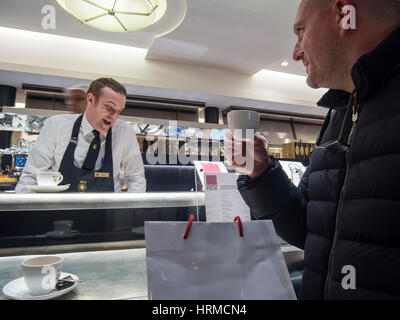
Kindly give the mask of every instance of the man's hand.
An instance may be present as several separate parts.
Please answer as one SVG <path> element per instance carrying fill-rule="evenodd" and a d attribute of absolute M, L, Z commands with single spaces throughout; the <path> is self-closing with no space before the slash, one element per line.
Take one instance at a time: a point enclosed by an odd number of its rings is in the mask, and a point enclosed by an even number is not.
<path fill-rule="evenodd" d="M 224 143 L 224 154 L 227 161 L 229 161 L 232 167 L 236 168 L 243 173 L 248 175 L 252 180 L 262 175 L 269 167 L 270 162 L 267 150 L 267 142 L 265 138 L 261 136 L 255 135 L 253 140 L 249 142 L 238 142 L 233 139 L 230 130 L 226 130 L 226 135 Z"/>

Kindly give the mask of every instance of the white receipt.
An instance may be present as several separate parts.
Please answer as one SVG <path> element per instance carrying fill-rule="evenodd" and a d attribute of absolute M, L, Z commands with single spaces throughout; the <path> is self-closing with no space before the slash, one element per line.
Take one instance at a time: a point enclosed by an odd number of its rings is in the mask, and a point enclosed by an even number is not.
<path fill-rule="evenodd" d="M 236 181 L 238 177 L 238 173 L 205 173 L 205 200 L 206 218 L 207 222 L 232 222 L 236 216 L 240 217 L 242 221 L 250 221 L 250 210 L 242 198 L 238 190 Z"/>

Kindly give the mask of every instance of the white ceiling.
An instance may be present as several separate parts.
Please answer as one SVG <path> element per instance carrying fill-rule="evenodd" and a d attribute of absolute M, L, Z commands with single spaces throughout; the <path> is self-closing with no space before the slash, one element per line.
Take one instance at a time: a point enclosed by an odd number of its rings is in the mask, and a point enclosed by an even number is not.
<path fill-rule="evenodd" d="M 55 0 L 0 0 L 0 26 L 5 27 L 78 38 L 141 48 L 148 50 L 146 59 L 154 61 L 172 61 L 177 63 L 236 72 L 248 76 L 264 69 L 306 76 L 302 64 L 291 61 L 291 54 L 295 39 L 292 29 L 293 20 L 300 0 L 187 0 L 187 11 L 184 21 L 173 31 L 159 38 L 151 29 L 130 33 L 108 33 L 87 27 L 76 20 L 59 6 Z M 233 104 L 251 103 L 261 108 L 272 104 L 267 101 L 255 99 L 244 99 L 192 92 L 186 92 L 169 88 L 154 88 L 143 86 L 130 86 L 130 93 L 169 97 L 202 101 L 223 107 Z M 41 24 L 43 17 L 41 10 L 44 6 L 51 4 L 56 8 L 56 30 L 43 30 Z M 6 77 L 14 82 L 18 82 L 18 74 L 11 75 L 9 71 L 0 73 L 0 81 L 4 83 Z M 307 106 L 304 113 L 324 114 L 324 110 Z M 286 59 L 290 65 L 285 68 L 280 65 Z M 42 74 L 36 81 L 43 82 L 46 78 Z M 172 6 L 174 2 L 183 0 L 168 0 L 168 4 Z M 70 82 L 75 80 L 71 77 L 64 82 Z M 21 72 L 20 79 L 27 78 Z M 46 79 L 56 81 L 54 77 Z"/>
<path fill-rule="evenodd" d="M 248 0 L 244 1 L 238 0 L 188 0 L 188 10 L 187 15 L 181 26 L 169 34 L 155 41 L 149 51 L 150 58 L 154 53 L 162 59 L 168 57 L 204 65 L 218 66 L 247 73 L 254 74 L 262 69 L 275 69 L 278 63 L 280 69 L 276 71 L 298 73 L 299 69 L 294 67 L 296 63 L 291 63 L 288 68 L 280 67 L 280 63 L 289 56 L 295 41 L 292 25 L 299 1 L 295 0 Z M 305 76 L 304 71 L 300 73 Z"/>

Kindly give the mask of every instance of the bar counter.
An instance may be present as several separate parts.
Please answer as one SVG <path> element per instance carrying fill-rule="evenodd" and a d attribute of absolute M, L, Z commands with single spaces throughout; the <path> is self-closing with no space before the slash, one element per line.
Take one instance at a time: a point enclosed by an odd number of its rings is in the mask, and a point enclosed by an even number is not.
<path fill-rule="evenodd" d="M 4 236 L 0 257 L 0 287 L 2 288 L 10 281 L 22 277 L 21 262 L 30 257 L 45 254 L 55 254 L 64 257 L 63 272 L 71 273 L 83 280 L 74 290 L 56 299 L 75 300 L 109 300 L 118 299 L 147 300 L 147 282 L 145 241 L 143 237 L 135 239 L 132 235 L 131 226 L 128 226 L 130 236 L 110 240 L 102 239 L 106 236 L 119 234 L 115 232 L 107 232 L 101 237 L 94 239 L 88 239 L 94 234 L 83 232 L 81 236 L 63 241 L 59 239 L 46 239 L 44 234 L 33 234 L 33 236 L 20 236 L 22 245 L 17 247 L 19 239 L 14 239 L 14 246 L 4 246 L 12 239 Z M 199 213 L 199 206 L 204 210 L 205 201 L 204 192 L 150 192 L 146 193 L 67 193 L 63 194 L 47 193 L 25 194 L 0 193 L 0 217 L 4 217 L 10 226 L 10 219 L 15 218 L 17 226 L 21 228 L 21 221 L 28 225 L 28 231 L 33 230 L 33 225 L 40 215 L 48 213 L 50 217 L 58 218 L 58 211 L 69 210 L 78 214 L 75 218 L 84 218 L 91 215 L 96 222 L 101 211 L 110 209 L 163 210 L 157 217 L 157 221 L 169 217 L 175 220 L 176 214 L 168 215 L 167 210 L 175 210 L 174 208 L 184 207 L 194 213 Z M 301 270 L 304 257 L 303 251 L 283 243 L 281 248 L 293 281 L 298 275 L 297 270 Z M 149 218 L 149 212 L 143 212 L 142 216 L 143 220 L 139 225 Z M 8 299 L 0 290 L 0 300 Z M 89 209 L 94 209 L 92 213 L 88 213 Z M 136 217 L 138 212 L 131 214 Z M 41 232 L 48 230 L 44 228 Z M 108 242 L 97 242 L 100 240 Z"/>
<path fill-rule="evenodd" d="M 64 262 L 62 272 L 71 273 L 86 281 L 78 283 L 77 287 L 70 292 L 62 296 L 54 299 L 61 300 L 148 300 L 147 283 L 146 258 L 146 251 L 143 247 L 138 249 L 112 250 L 56 254 L 64 258 Z M 2 288 L 9 282 L 22 276 L 21 262 L 33 256 L 31 254 L 11 257 L 0 257 L 0 288 Z M 281 249 L 290 273 L 291 281 L 299 280 L 299 274 L 296 270 L 296 264 L 303 259 L 303 253 L 300 249 L 287 245 L 282 245 Z M 4 300 L 8 299 L 0 290 L 0 300 Z"/>
<path fill-rule="evenodd" d="M 54 299 L 65 300 L 122 300 L 126 299 L 139 300 L 147 299 L 147 280 L 145 256 L 145 249 L 130 249 L 126 250 L 116 250 L 92 252 L 85 252 L 61 254 L 56 254 L 64 258 L 64 262 L 62 272 L 71 273 L 86 281 L 78 283 L 77 287 L 70 292 L 62 296 Z M 25 256 L 5 257 L 0 257 L 0 287 L 2 288 L 9 282 L 22 276 L 21 262 L 26 259 L 32 257 L 30 254 Z M 0 300 L 4 300 L 8 299 L 1 290 L 0 295 Z"/>
<path fill-rule="evenodd" d="M 107 209 L 147 208 L 187 207 L 202 206 L 205 204 L 204 192 L 158 192 L 136 193 L 124 193 L 17 193 L 0 193 L 0 211 L 19 211 L 30 210 L 28 211 L 58 210 Z"/>

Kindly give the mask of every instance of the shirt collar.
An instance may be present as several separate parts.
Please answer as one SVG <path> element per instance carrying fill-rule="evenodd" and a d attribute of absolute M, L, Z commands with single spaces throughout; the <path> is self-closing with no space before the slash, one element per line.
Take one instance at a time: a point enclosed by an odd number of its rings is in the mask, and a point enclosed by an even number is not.
<path fill-rule="evenodd" d="M 81 129 L 85 137 L 92 137 L 93 135 L 92 131 L 95 130 L 89 122 L 86 117 L 86 113 L 84 113 L 81 125 Z M 102 141 L 105 140 L 106 137 L 107 136 L 100 132 L 100 138 Z"/>

